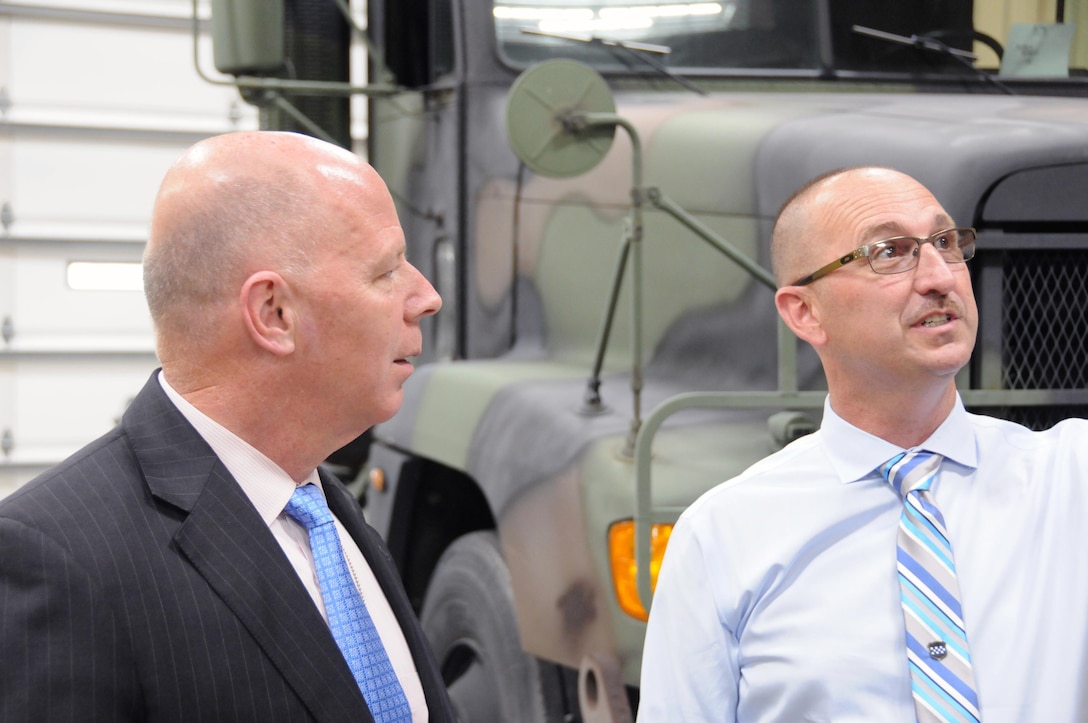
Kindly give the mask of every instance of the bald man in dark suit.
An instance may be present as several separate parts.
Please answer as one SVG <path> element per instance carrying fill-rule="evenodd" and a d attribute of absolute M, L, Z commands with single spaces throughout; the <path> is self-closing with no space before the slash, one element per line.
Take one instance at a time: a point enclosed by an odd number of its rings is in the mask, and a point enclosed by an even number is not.
<path fill-rule="evenodd" d="M 401 720 L 455 721 L 436 663 L 404 592 L 391 558 L 346 488 L 317 467 L 329 454 L 396 411 L 421 343 L 419 320 L 441 307 L 434 289 L 405 258 L 405 241 L 385 184 L 363 160 L 337 147 L 295 134 L 257 132 L 221 135 L 195 145 L 168 172 L 157 197 L 145 260 L 145 285 L 162 365 L 136 397 L 117 428 L 0 502 L 0 721 L 378 721 L 333 633 L 306 528 L 284 511 L 296 488 L 314 484 L 332 511 L 346 560 L 410 709 Z"/>

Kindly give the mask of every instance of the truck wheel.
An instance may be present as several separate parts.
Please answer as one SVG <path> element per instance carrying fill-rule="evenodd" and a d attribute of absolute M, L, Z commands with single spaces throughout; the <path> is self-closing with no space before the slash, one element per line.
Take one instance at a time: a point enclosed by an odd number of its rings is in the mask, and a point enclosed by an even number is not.
<path fill-rule="evenodd" d="M 549 708 L 561 707 L 554 667 L 522 652 L 516 620 L 510 578 L 493 531 L 469 533 L 456 540 L 440 558 L 427 591 L 421 615 L 422 626 L 435 652 L 454 707 L 461 723 L 546 723 L 563 719 L 560 711 L 550 712 Z"/>

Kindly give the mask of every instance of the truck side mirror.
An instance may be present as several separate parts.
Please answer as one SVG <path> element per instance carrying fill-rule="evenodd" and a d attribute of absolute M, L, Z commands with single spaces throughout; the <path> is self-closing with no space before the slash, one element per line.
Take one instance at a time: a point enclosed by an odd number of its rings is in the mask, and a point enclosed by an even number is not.
<path fill-rule="evenodd" d="M 284 0 L 212 0 L 211 30 L 213 43 L 214 65 L 219 72 L 234 75 L 258 75 L 278 72 L 285 67 L 285 15 Z"/>
<path fill-rule="evenodd" d="M 615 103 L 607 82 L 591 67 L 573 60 L 554 59 L 537 63 L 523 72 L 514 83 L 508 96 L 506 114 L 506 129 L 511 148 L 522 162 L 533 171 L 546 177 L 563 178 L 583 174 L 597 166 L 612 147 L 616 126 L 623 122 L 615 113 Z"/>

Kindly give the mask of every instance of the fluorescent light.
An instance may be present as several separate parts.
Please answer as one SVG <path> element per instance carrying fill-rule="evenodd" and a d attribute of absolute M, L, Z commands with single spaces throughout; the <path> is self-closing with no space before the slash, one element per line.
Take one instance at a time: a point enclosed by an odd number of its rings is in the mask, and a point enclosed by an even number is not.
<path fill-rule="evenodd" d="M 723 5 L 718 2 L 699 2 L 672 4 L 633 4 L 602 7 L 596 12 L 590 8 L 568 7 L 547 7 L 507 5 L 498 5 L 493 8 L 493 15 L 498 20 L 528 23 L 537 22 L 537 29 L 543 32 L 561 33 L 578 32 L 603 32 L 629 30 L 644 30 L 653 26 L 655 18 L 680 18 L 723 14 Z"/>
<path fill-rule="evenodd" d="M 508 20 L 537 21 L 547 20 L 558 21 L 591 21 L 594 16 L 593 10 L 589 8 L 546 8 L 519 6 L 495 6 L 492 13 L 496 19 Z"/>
<path fill-rule="evenodd" d="M 602 19 L 616 17 L 647 17 L 651 18 L 666 17 L 680 17 L 713 15 L 722 14 L 722 6 L 718 3 L 695 3 L 691 4 L 659 5 L 639 5 L 602 7 L 598 13 Z"/>
<path fill-rule="evenodd" d="M 601 31 L 605 32 L 623 30 L 644 29 L 652 27 L 653 19 L 649 17 L 630 17 L 613 19 L 595 18 L 581 21 L 573 20 L 540 20 L 538 28 L 542 32 L 564 33 L 584 31 L 597 32 Z"/>
<path fill-rule="evenodd" d="M 142 264 L 138 262 L 70 262 L 67 267 L 67 280 L 69 288 L 74 290 L 103 291 L 143 291 Z"/>

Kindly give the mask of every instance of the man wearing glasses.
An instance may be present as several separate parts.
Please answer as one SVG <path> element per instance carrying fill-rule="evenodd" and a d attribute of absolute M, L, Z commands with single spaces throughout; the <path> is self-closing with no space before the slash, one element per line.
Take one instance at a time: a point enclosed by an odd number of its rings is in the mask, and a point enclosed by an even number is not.
<path fill-rule="evenodd" d="M 829 387 L 822 427 L 704 495 L 683 514 L 670 539 L 651 610 L 642 667 L 639 721 L 1088 721 L 1088 422 L 1070 419 L 1042 433 L 1005 421 L 967 413 L 958 395 L 954 376 L 971 358 L 978 318 L 967 263 L 975 252 L 976 231 L 958 226 L 927 189 L 905 174 L 881 167 L 835 171 L 808 183 L 786 203 L 776 223 L 771 244 L 779 313 L 794 332 L 817 349 Z"/>

